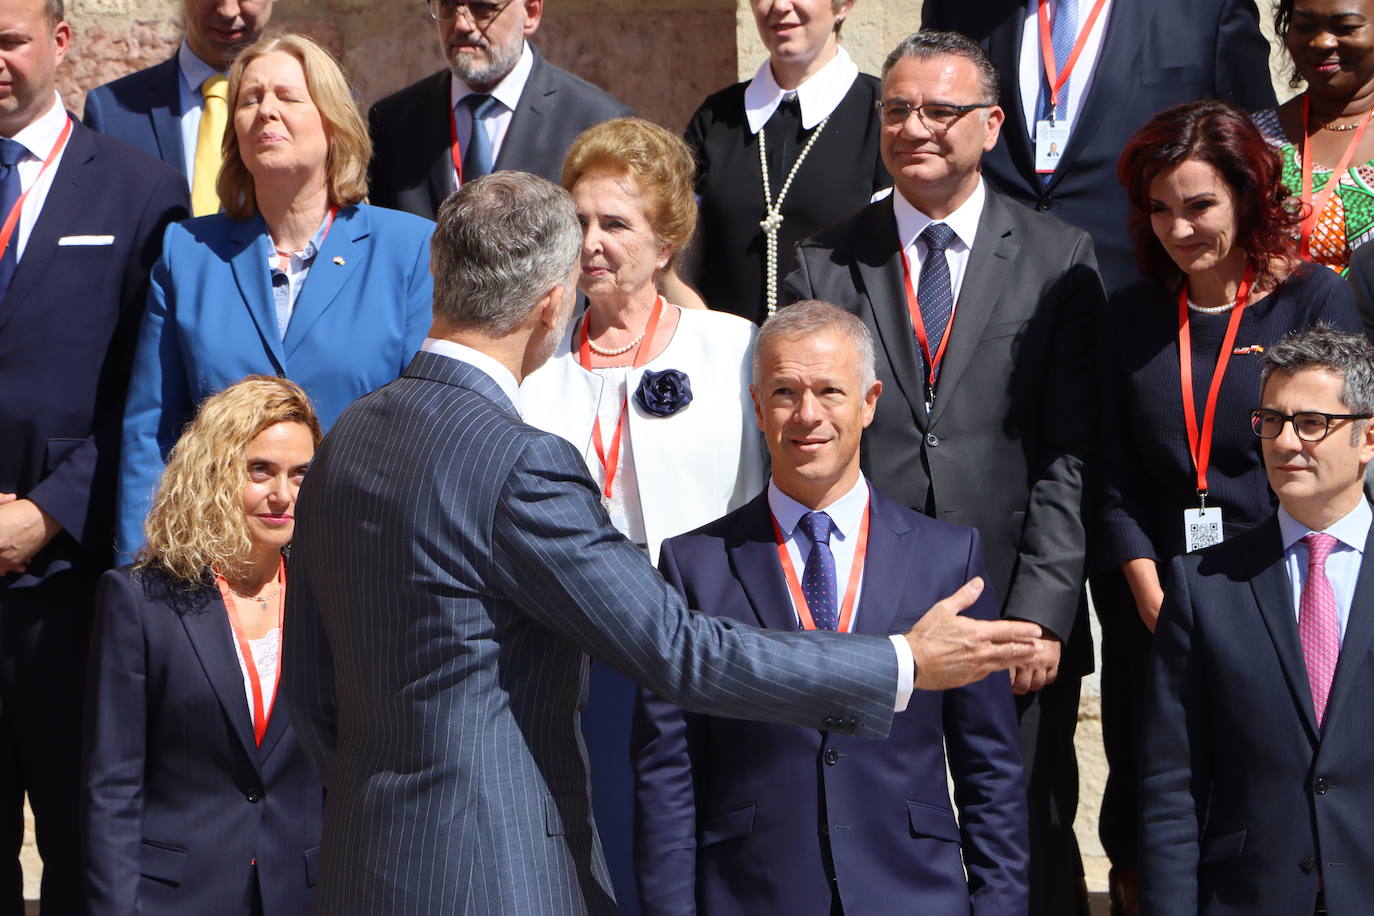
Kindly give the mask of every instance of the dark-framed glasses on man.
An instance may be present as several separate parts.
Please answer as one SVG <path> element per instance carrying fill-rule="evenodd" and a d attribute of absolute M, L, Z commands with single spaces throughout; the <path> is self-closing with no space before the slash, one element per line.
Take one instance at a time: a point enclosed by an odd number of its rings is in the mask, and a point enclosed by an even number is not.
<path fill-rule="evenodd" d="M 469 20 L 478 25 L 484 25 L 494 20 L 514 0 L 502 0 L 502 2 L 488 2 L 481 0 L 474 2 L 454 2 L 454 0 L 428 0 L 427 4 L 431 17 L 438 21 L 449 21 L 455 19 L 461 10 Z"/>
<path fill-rule="evenodd" d="M 1341 421 L 1371 419 L 1371 414 L 1334 414 L 1315 411 L 1302 411 L 1292 414 L 1285 414 L 1269 409 L 1260 408 L 1250 411 L 1252 429 L 1255 435 L 1263 439 L 1274 439 L 1280 435 L 1285 424 L 1292 423 L 1295 432 L 1299 439 L 1309 442 L 1321 441 L 1329 434 L 1334 425 Z"/>

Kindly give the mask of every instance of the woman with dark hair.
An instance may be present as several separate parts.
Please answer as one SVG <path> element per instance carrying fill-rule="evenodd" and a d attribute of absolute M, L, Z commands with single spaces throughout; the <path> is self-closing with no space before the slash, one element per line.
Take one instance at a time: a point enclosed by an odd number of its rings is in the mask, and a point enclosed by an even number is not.
<path fill-rule="evenodd" d="M 1274 15 L 1275 30 L 1293 62 L 1292 86 L 1306 85 L 1306 90 L 1276 109 L 1267 109 L 1254 115 L 1257 125 L 1282 156 L 1283 181 L 1290 194 L 1301 201 L 1303 218 L 1296 230 L 1300 256 L 1345 274 L 1353 251 L 1374 236 L 1374 131 L 1367 130 L 1374 107 L 1374 0 L 1278 0 Z"/>
<path fill-rule="evenodd" d="M 1350 289 L 1335 274 L 1299 260 L 1292 234 L 1297 220 L 1280 179 L 1280 159 L 1245 113 L 1225 103 L 1208 101 L 1178 105 L 1157 115 L 1131 138 L 1119 159 L 1118 176 L 1132 205 L 1131 227 L 1143 280 L 1111 296 L 1099 341 L 1102 447 L 1098 468 L 1101 487 L 1101 575 L 1094 578 L 1094 598 L 1102 623 L 1104 734 L 1111 771 L 1103 804 L 1103 832 L 1132 837 L 1135 817 L 1134 729 L 1150 639 L 1163 598 L 1159 568 L 1177 555 L 1228 537 L 1262 521 L 1274 507 L 1257 441 L 1249 428 L 1248 412 L 1256 405 L 1262 352 L 1285 335 L 1324 322 L 1349 331 L 1361 330 Z M 1118 868 L 1133 858 L 1127 850 L 1112 853 Z"/>

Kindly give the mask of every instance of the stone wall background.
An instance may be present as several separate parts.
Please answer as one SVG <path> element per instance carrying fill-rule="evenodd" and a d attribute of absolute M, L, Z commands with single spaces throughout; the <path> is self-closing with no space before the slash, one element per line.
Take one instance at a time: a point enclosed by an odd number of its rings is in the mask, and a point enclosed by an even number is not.
<path fill-rule="evenodd" d="M 606 88 L 646 117 L 680 130 L 704 96 L 734 81 L 750 78 L 766 55 L 753 23 L 750 0 L 548 0 L 535 43 L 550 61 Z M 306 32 L 339 56 L 363 107 L 445 65 L 422 0 L 277 0 L 272 27 Z M 80 114 L 87 90 L 124 74 L 165 60 L 175 49 L 182 33 L 180 0 L 68 0 L 68 18 L 76 34 L 60 79 L 60 89 L 68 107 Z M 1096 836 L 1096 814 L 1107 769 L 1102 756 L 1098 682 L 1095 674 L 1084 683 L 1078 740 L 1082 796 L 1077 827 L 1092 890 L 1105 889 L 1106 863 Z M 865 72 L 877 73 L 888 50 L 919 24 L 921 0 L 858 0 L 843 29 L 843 44 Z M 31 822 L 24 857 L 28 897 L 36 897 L 40 866 L 33 848 Z M 1275 49 L 1270 62 L 1280 99 L 1291 95 L 1283 54 Z M 1258 0 L 1265 31 L 1269 35 L 1274 0 Z"/>

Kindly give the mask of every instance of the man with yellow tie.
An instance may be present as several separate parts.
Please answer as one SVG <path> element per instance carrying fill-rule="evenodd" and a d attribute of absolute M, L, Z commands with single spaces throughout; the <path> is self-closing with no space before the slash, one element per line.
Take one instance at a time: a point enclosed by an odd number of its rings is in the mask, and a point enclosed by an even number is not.
<path fill-rule="evenodd" d="M 225 96 L 227 70 L 237 50 L 258 39 L 269 22 L 274 0 L 184 0 L 186 34 L 176 53 L 168 60 L 91 90 L 87 95 L 83 120 L 87 126 L 151 153 L 184 173 L 191 191 L 193 214 L 200 217 L 220 210 L 215 185 L 221 159 L 221 139 L 228 120 Z"/>

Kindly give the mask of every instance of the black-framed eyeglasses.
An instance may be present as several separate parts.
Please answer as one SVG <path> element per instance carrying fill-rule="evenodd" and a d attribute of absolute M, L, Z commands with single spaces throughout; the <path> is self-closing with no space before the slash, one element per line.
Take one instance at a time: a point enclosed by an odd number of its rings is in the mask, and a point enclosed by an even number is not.
<path fill-rule="evenodd" d="M 963 105 L 941 102 L 931 102 L 918 106 L 914 106 L 902 100 L 890 99 L 875 101 L 875 107 L 883 124 L 890 127 L 899 127 L 905 125 L 914 112 L 928 130 L 946 130 L 962 117 L 970 112 L 980 109 L 993 107 L 994 103 L 978 103 Z"/>
<path fill-rule="evenodd" d="M 455 0 L 426 0 L 431 17 L 437 21 L 450 21 L 456 18 L 460 7 L 465 13 L 467 18 L 478 26 L 486 25 L 493 21 L 514 0 L 501 0 L 501 2 L 488 2 L 481 0 L 474 2 L 455 2 Z"/>
<path fill-rule="evenodd" d="M 1273 439 L 1280 435 L 1285 424 L 1291 422 L 1298 439 L 1309 442 L 1317 442 L 1323 440 L 1330 432 L 1334 422 L 1344 420 L 1364 420 L 1373 418 L 1371 414 L 1333 414 L 1315 411 L 1303 411 L 1286 415 L 1273 410 L 1261 408 L 1250 411 L 1252 429 L 1255 435 L 1263 439 Z"/>

